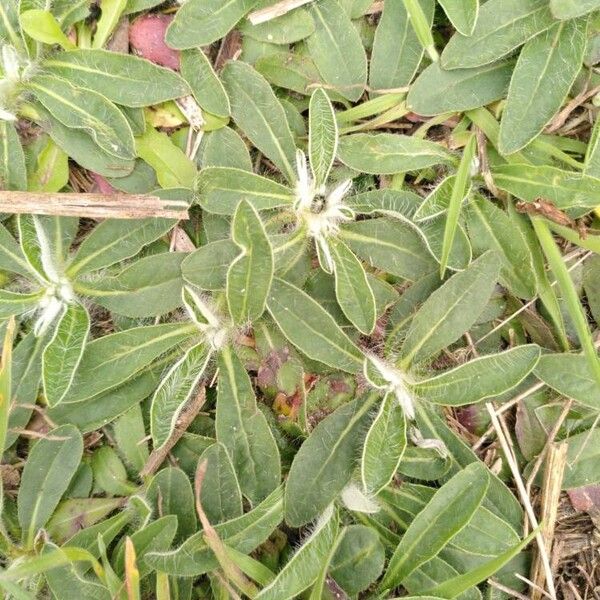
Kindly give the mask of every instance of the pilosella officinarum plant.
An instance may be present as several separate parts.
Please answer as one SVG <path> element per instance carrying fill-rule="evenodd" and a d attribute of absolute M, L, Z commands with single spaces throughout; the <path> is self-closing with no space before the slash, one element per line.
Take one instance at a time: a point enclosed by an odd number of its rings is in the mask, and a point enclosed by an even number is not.
<path fill-rule="evenodd" d="M 1 479 L 0 592 L 4 598 L 170 599 L 253 598 L 264 600 L 356 598 L 497 599 L 532 593 L 527 578 L 557 599 L 568 581 L 583 593 L 595 576 L 551 569 L 546 552 L 533 551 L 552 522 L 538 526 L 527 492 L 554 480 L 555 495 L 600 483 L 600 365 L 595 341 L 600 320 L 600 239 L 600 129 L 597 122 L 600 87 L 600 0 L 283 0 L 2 0 L 0 7 L 0 185 L 3 197 L 0 230 L 1 323 L 0 406 Z M 131 217 L 124 209 L 105 220 L 21 209 L 24 199 L 92 191 L 153 196 L 189 209 L 189 219 Z M 567 443 L 562 473 L 545 473 L 544 462 L 555 440 Z"/>

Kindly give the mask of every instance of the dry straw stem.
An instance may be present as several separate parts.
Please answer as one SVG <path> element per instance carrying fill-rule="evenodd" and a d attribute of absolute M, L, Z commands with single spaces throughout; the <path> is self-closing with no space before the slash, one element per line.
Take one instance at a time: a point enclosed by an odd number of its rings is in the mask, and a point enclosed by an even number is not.
<path fill-rule="evenodd" d="M 544 539 L 547 555 L 551 554 L 562 484 L 567 458 L 568 443 L 564 442 L 551 445 L 548 450 L 541 495 L 541 519 L 544 524 L 542 535 Z M 531 571 L 531 578 L 535 586 L 542 586 L 545 576 L 539 552 L 535 556 Z M 536 587 L 531 590 L 531 600 L 540 600 L 542 595 Z"/>
<path fill-rule="evenodd" d="M 85 217 L 95 219 L 111 218 L 116 219 L 136 219 L 153 217 L 158 217 L 181 220 L 188 218 L 187 203 L 182 201 L 163 200 L 155 196 L 122 194 L 72 193 L 43 193 L 8 191 L 0 191 L 0 212 L 6 213 Z"/>
<path fill-rule="evenodd" d="M 493 426 L 514 479 L 521 500 L 532 528 L 538 531 L 535 537 L 539 552 L 539 556 L 542 566 L 547 588 L 551 599 L 555 600 L 557 599 L 553 576 L 547 551 L 544 537 L 539 529 L 539 524 L 519 470 L 518 464 L 512 451 L 497 414 L 492 403 L 486 403 L 486 407 L 491 418 Z"/>
<path fill-rule="evenodd" d="M 313 1 L 314 0 L 283 0 L 273 5 L 253 12 L 248 15 L 248 19 L 252 25 L 256 25 L 267 22 L 276 18 L 282 16 L 295 9 L 305 5 Z"/>
<path fill-rule="evenodd" d="M 176 425 L 169 439 L 160 447 L 153 450 L 140 473 L 141 478 L 154 474 L 167 457 L 169 453 L 185 432 L 197 415 L 204 404 L 206 397 L 204 385 L 200 390 L 186 405 L 183 409 L 179 417 Z"/>

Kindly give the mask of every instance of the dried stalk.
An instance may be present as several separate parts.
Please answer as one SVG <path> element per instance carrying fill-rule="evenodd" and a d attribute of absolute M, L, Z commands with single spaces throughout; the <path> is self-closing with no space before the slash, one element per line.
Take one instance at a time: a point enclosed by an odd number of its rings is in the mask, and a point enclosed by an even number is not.
<path fill-rule="evenodd" d="M 140 473 L 140 477 L 144 478 L 155 473 L 164 461 L 171 450 L 183 435 L 197 415 L 204 404 L 206 396 L 204 385 L 197 394 L 188 403 L 183 409 L 178 419 L 175 427 L 169 439 L 159 448 L 153 450 Z"/>
<path fill-rule="evenodd" d="M 512 474 L 522 503 L 524 507 L 532 528 L 538 530 L 535 537 L 546 582 L 546 585 L 552 599 L 553 600 L 557 598 L 554 584 L 554 580 L 546 547 L 544 538 L 542 534 L 539 530 L 539 525 L 529 497 L 527 493 L 516 461 L 501 425 L 498 416 L 491 403 L 486 403 L 486 407 L 490 415 L 497 436 Z"/>
<path fill-rule="evenodd" d="M 284 15 L 293 10 L 314 1 L 312 0 L 281 0 L 280 2 L 268 7 L 254 11 L 247 16 L 252 25 L 256 25 L 267 22 Z"/>
<path fill-rule="evenodd" d="M 563 442 L 556 444 L 552 444 L 548 450 L 541 495 L 541 519 L 544 524 L 542 535 L 544 539 L 547 555 L 551 554 L 562 484 L 567 458 L 568 444 Z M 542 563 L 539 552 L 537 552 L 532 565 L 531 578 L 534 585 L 531 591 L 531 600 L 541 600 L 542 595 L 538 588 L 542 587 L 545 577 Z"/>
<path fill-rule="evenodd" d="M 182 201 L 163 200 L 155 196 L 120 194 L 75 193 L 43 193 L 12 191 L 0 191 L 0 212 L 5 213 L 86 217 L 96 219 L 112 218 L 117 219 L 134 219 L 154 217 L 158 217 L 181 220 L 188 218 L 187 203 Z"/>

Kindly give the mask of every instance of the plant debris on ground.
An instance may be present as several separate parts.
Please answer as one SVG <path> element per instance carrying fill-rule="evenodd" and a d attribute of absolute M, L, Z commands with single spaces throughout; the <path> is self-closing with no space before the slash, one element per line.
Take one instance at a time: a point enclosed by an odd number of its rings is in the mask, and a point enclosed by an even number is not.
<path fill-rule="evenodd" d="M 0 597 L 9 599 L 182 600 L 212 599 L 305 600 L 420 598 L 424 600 L 587 599 L 600 598 L 600 335 L 600 0 L 0 0 L 0 425 Z"/>

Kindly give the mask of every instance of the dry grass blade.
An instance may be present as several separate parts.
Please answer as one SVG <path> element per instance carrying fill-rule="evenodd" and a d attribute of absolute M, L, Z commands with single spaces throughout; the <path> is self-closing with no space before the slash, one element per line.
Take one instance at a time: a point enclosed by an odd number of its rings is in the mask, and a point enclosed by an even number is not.
<path fill-rule="evenodd" d="M 183 409 L 171 436 L 160 448 L 154 449 L 140 473 L 141 478 L 154 474 L 167 457 L 169 453 L 183 435 L 197 415 L 204 404 L 206 398 L 205 389 L 203 386 L 198 393 L 188 403 Z"/>
<path fill-rule="evenodd" d="M 529 497 L 525 488 L 516 460 L 508 442 L 496 411 L 491 403 L 486 403 L 486 407 L 490 416 L 499 441 L 512 474 L 520 497 L 530 523 L 533 529 L 538 529 L 539 525 Z M 552 572 L 543 534 L 538 530 L 536 536 L 536 540 L 547 586 L 550 596 L 553 600 L 557 599 Z"/>
<path fill-rule="evenodd" d="M 541 495 L 541 519 L 544 524 L 542 533 L 547 554 L 551 555 L 563 477 L 566 465 L 568 445 L 564 442 L 557 444 L 551 444 L 548 450 Z M 542 586 L 545 578 L 543 566 L 539 551 L 535 557 L 531 571 L 531 578 L 534 586 L 531 592 L 531 600 L 540 600 L 542 595 L 538 588 Z"/>
<path fill-rule="evenodd" d="M 183 220 L 188 218 L 187 203 L 182 201 L 163 200 L 156 196 L 121 194 L 76 193 L 44 193 L 9 191 L 0 191 L 0 212 L 8 213 L 62 216 L 74 216 L 101 219 L 110 218 L 115 219 L 164 218 Z"/>
<path fill-rule="evenodd" d="M 254 25 L 256 25 L 267 22 L 276 18 L 282 16 L 295 9 L 305 5 L 313 1 L 314 0 L 282 0 L 274 5 L 254 11 L 248 15 L 248 20 Z"/>

